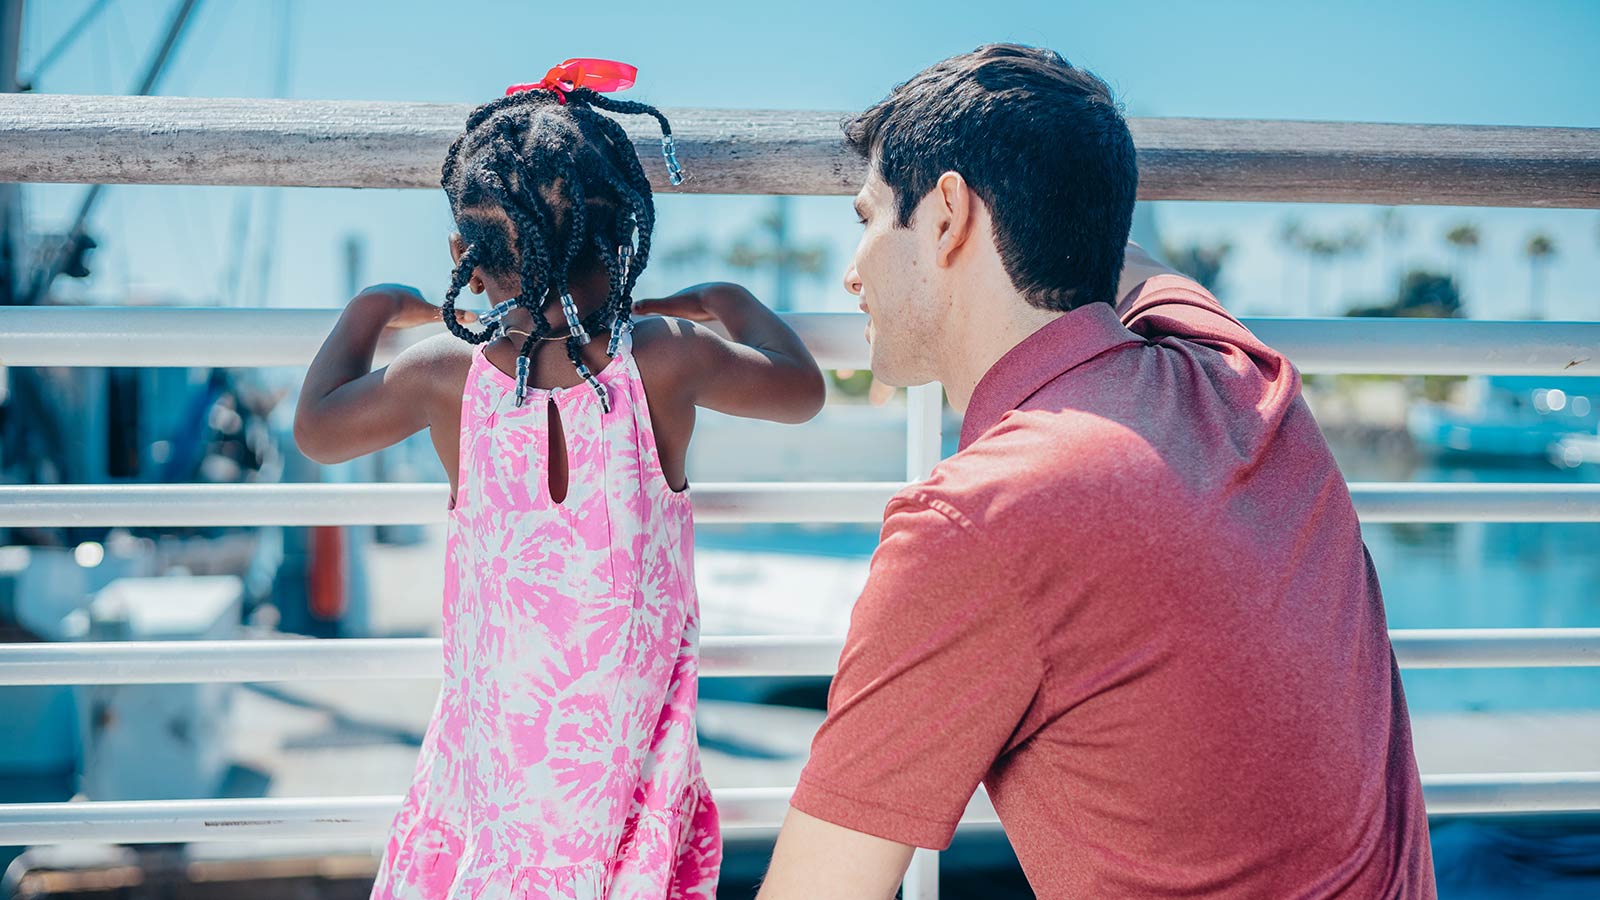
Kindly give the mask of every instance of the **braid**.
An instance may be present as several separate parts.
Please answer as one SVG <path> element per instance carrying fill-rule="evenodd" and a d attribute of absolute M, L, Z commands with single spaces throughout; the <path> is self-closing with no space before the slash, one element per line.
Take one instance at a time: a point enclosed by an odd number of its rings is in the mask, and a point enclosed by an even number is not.
<path fill-rule="evenodd" d="M 592 108 L 580 105 L 575 112 L 584 119 L 599 127 L 610 140 L 615 147 L 633 150 L 632 140 L 620 123 L 609 117 L 594 112 Z M 649 182 L 636 152 L 619 152 L 613 162 L 619 169 L 627 173 L 631 181 L 642 189 L 642 193 L 649 195 Z M 660 114 L 644 104 L 634 104 L 649 110 L 651 115 L 660 116 Z M 663 130 L 670 136 L 670 126 Z"/>
<path fill-rule="evenodd" d="M 613 160 L 613 171 L 606 173 L 609 180 L 619 173 L 622 177 L 621 183 L 626 184 L 638 199 L 638 215 L 640 228 L 646 231 L 652 230 L 655 218 L 652 193 L 648 179 L 636 152 L 624 152 L 633 150 L 631 140 L 618 122 L 584 107 L 573 110 L 575 116 L 598 127 L 617 151 Z M 644 107 L 659 116 L 652 108 Z M 670 135 L 669 125 L 665 130 Z M 613 180 L 614 187 L 619 182 Z"/>
<path fill-rule="evenodd" d="M 617 354 L 621 338 L 631 327 L 629 320 L 630 309 L 627 298 L 622 261 L 617 251 L 618 246 L 597 233 L 592 238 L 597 253 L 608 274 L 608 292 L 606 300 L 596 312 L 608 312 L 611 319 L 610 327 L 612 332 L 606 355 L 613 357 Z"/>
<path fill-rule="evenodd" d="M 534 313 L 538 313 L 551 280 L 551 268 L 548 254 L 544 246 L 545 225 L 547 221 L 538 197 L 527 190 L 525 181 L 519 179 L 524 197 L 515 197 L 499 172 L 491 170 L 485 174 L 486 187 L 499 203 L 513 226 L 517 238 L 520 261 L 521 294 L 518 298 L 520 305 Z M 505 157 L 520 165 L 525 164 L 513 148 L 507 146 L 503 151 Z"/>
<path fill-rule="evenodd" d="M 447 192 L 451 192 L 453 179 L 463 145 L 483 123 L 500 111 L 513 105 L 521 105 L 539 102 L 541 98 L 528 96 L 534 92 L 522 92 L 504 97 L 478 106 L 467 120 L 463 132 L 452 143 L 442 168 L 441 183 Z"/>
<path fill-rule="evenodd" d="M 639 102 L 616 99 L 591 91 L 586 91 L 585 101 L 591 105 L 613 113 L 635 115 L 649 115 L 657 121 L 662 131 L 662 150 L 668 172 L 669 182 L 675 186 L 681 184 L 684 178 L 675 154 L 675 143 L 670 123 L 662 113 L 652 106 Z"/>
<path fill-rule="evenodd" d="M 664 135 L 671 136 L 672 132 L 671 125 L 664 115 L 653 106 L 641 102 L 620 99 L 585 88 L 579 88 L 569 93 L 569 100 L 578 99 L 586 104 L 606 111 L 624 115 L 646 115 L 656 119 Z"/>
<path fill-rule="evenodd" d="M 525 196 L 520 198 L 514 196 L 499 173 L 491 169 L 484 176 L 485 185 L 498 201 L 513 225 L 518 241 L 521 292 L 516 299 L 517 305 L 529 311 L 534 324 L 517 353 L 516 405 L 520 407 L 525 399 L 531 353 L 541 340 L 547 337 L 551 329 L 543 312 L 546 287 L 551 281 L 549 258 L 543 242 L 547 229 L 540 226 L 545 217 L 536 195 L 526 190 L 526 180 L 518 179 Z M 523 164 L 521 158 L 507 141 L 495 161 L 507 159 Z"/>
<path fill-rule="evenodd" d="M 488 340 L 495 331 L 491 328 L 478 332 L 472 332 L 458 321 L 455 312 L 456 300 L 461 290 L 469 281 L 477 263 L 478 249 L 476 245 L 469 245 L 463 253 L 452 274 L 451 284 L 445 296 L 442 306 L 442 318 L 448 330 L 457 337 L 471 344 L 479 344 Z"/>
<path fill-rule="evenodd" d="M 617 152 L 613 165 L 603 166 L 599 172 L 631 211 L 635 228 L 626 228 L 626 217 L 619 217 L 617 244 L 634 245 L 634 238 L 628 231 L 637 230 L 637 246 L 632 253 L 623 292 L 624 298 L 631 298 L 634 286 L 648 261 L 655 217 L 653 200 L 648 181 L 635 152 Z M 596 125 L 616 148 L 632 148 L 627 135 L 618 123 L 585 107 L 579 107 L 572 112 L 580 121 Z"/>
<path fill-rule="evenodd" d="M 461 152 L 461 150 L 470 133 L 469 131 L 464 131 L 453 140 L 448 150 L 441 172 L 441 184 L 449 195 Z M 452 201 L 456 198 L 452 196 Z"/>
<path fill-rule="evenodd" d="M 568 165 L 565 178 L 570 206 L 568 211 L 567 238 L 562 263 L 558 275 L 560 288 L 564 294 L 568 289 L 571 268 L 582 251 L 586 229 L 586 193 L 576 165 Z"/>
<path fill-rule="evenodd" d="M 599 382 L 592 372 L 582 360 L 580 352 L 581 345 L 576 336 L 570 336 L 565 343 L 568 357 L 578 373 L 594 392 L 601 403 L 602 412 L 610 413 L 609 393 L 603 384 Z"/>

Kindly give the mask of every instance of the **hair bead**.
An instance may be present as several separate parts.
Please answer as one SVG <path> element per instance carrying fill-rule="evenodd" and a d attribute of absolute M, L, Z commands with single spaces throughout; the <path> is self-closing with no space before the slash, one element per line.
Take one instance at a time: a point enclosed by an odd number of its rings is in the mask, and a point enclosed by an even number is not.
<path fill-rule="evenodd" d="M 526 397 L 529 374 L 529 361 L 526 355 L 518 355 L 516 365 L 517 369 L 515 395 L 515 406 L 520 409 L 523 405 Z"/>
<path fill-rule="evenodd" d="M 479 322 L 497 337 L 502 337 L 506 334 L 504 320 L 508 314 L 520 304 L 520 297 L 514 297 L 501 302 L 479 317 Z"/>
<path fill-rule="evenodd" d="M 662 150 L 668 171 L 669 182 L 675 186 L 681 185 L 685 179 L 682 169 L 676 157 L 674 137 L 669 133 L 662 136 Z"/>
<path fill-rule="evenodd" d="M 585 345 L 589 342 L 590 338 L 582 323 L 575 303 L 570 294 L 563 293 L 561 297 L 561 307 L 568 326 L 571 337 L 577 340 L 580 345 Z"/>

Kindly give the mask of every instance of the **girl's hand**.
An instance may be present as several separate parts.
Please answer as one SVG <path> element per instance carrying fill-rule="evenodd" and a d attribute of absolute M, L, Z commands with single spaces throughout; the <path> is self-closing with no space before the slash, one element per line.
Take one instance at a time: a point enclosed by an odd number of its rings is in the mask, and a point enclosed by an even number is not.
<path fill-rule="evenodd" d="M 386 315 L 386 328 L 403 329 L 442 321 L 443 313 L 442 308 L 429 302 L 414 288 L 404 285 L 388 283 L 365 288 L 351 303 L 373 304 L 381 307 L 379 315 Z M 468 323 L 478 320 L 476 314 L 469 311 L 456 309 L 457 322 Z"/>
<path fill-rule="evenodd" d="M 633 312 L 638 315 L 652 315 L 674 317 L 699 322 L 712 322 L 722 318 L 721 310 L 732 298 L 743 299 L 740 295 L 747 293 L 733 286 L 721 283 L 707 283 L 686 288 L 665 298 L 640 300 L 634 303 Z"/>

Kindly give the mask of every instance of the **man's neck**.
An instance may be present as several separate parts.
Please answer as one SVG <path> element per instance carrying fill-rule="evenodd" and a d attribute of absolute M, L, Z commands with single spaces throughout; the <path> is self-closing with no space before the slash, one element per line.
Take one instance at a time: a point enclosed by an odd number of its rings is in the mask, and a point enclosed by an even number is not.
<path fill-rule="evenodd" d="M 941 371 L 941 380 L 952 408 L 961 413 L 966 411 L 976 387 L 991 368 L 1012 349 L 1050 322 L 1062 316 L 1062 312 L 1034 307 L 1015 291 L 1007 290 L 1003 296 L 989 296 L 983 301 L 956 305 L 969 311 L 962 321 L 952 321 L 950 333 L 946 336 Z"/>

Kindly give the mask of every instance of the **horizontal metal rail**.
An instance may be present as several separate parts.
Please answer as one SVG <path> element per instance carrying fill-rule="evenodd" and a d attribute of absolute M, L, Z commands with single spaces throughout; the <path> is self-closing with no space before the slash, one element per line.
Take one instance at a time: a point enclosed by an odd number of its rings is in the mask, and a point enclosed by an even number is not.
<path fill-rule="evenodd" d="M 0 308 L 0 365 L 27 366 L 248 367 L 306 367 L 340 314 L 335 310 L 144 307 L 53 307 Z M 1242 321 L 1269 345 L 1284 353 L 1304 373 L 1480 375 L 1585 375 L 1600 372 L 1600 322 L 1516 322 L 1460 320 L 1248 318 Z M 798 313 L 785 315 L 824 368 L 864 368 L 869 362 L 863 333 L 867 318 L 859 313 Z M 419 335 L 442 329 L 418 328 Z"/>
<path fill-rule="evenodd" d="M 206 682 L 280 682 L 308 680 L 438 679 L 441 673 L 441 641 L 436 638 L 367 638 L 359 639 L 278 639 L 213 641 L 63 642 L 0 644 L 0 685 L 201 683 Z M 702 636 L 700 672 L 705 676 L 763 677 L 832 675 L 839 657 L 843 639 L 834 637 L 768 636 Z"/>
<path fill-rule="evenodd" d="M 307 366 L 339 317 L 340 310 L 107 306 L 48 306 L 0 308 L 0 365 L 33 366 L 228 367 Z M 800 313 L 784 316 L 825 368 L 860 368 L 867 364 L 864 314 L 836 314 Z M 413 333 L 418 336 L 443 332 L 442 325 L 418 327 Z M 380 364 L 393 354 L 380 352 Z"/>
<path fill-rule="evenodd" d="M 426 679 L 440 677 L 441 644 L 437 638 L 370 639 L 275 639 L 222 641 L 66 642 L 0 644 L 0 685 L 207 683 L 211 682 L 273 682 L 307 680 Z M 1391 631 L 1391 640 L 1401 668 L 1600 667 L 1600 628 L 1551 628 L 1547 629 L 1436 629 Z M 842 649 L 842 638 L 825 636 L 710 636 L 701 637 L 701 673 L 708 677 L 767 677 L 832 676 Z"/>
<path fill-rule="evenodd" d="M 441 483 L 422 484 L 309 484 L 0 486 L 0 527 L 49 526 L 112 527 L 283 526 L 440 523 L 447 518 L 448 487 Z M 695 484 L 691 490 L 696 521 L 705 524 L 771 522 L 807 523 L 880 522 L 886 502 L 903 484 L 892 482 L 810 483 L 752 482 Z"/>
<path fill-rule="evenodd" d="M 447 520 L 448 487 L 441 483 L 371 484 L 104 485 L 0 486 L 0 527 L 223 527 L 388 524 L 435 524 Z M 1600 484 L 1463 484 L 1355 483 L 1349 486 L 1357 513 L 1365 523 L 1439 522 L 1600 522 Z M 888 500 L 905 485 L 897 482 L 731 482 L 695 484 L 691 492 L 696 520 L 703 524 L 750 523 L 879 523 Z"/>
<path fill-rule="evenodd" d="M 1304 374 L 1471 375 L 1591 375 L 1600 373 L 1600 322 L 1526 322 L 1363 318 L 1305 319 L 1249 318 L 1241 320 L 1263 341 L 1286 356 Z"/>
<path fill-rule="evenodd" d="M 1600 667 L 1600 628 L 1557 627 L 1510 629 L 1394 629 L 1389 633 L 1399 665 L 1406 669 L 1554 667 Z"/>
<path fill-rule="evenodd" d="M 1477 484 L 1359 482 L 1348 485 L 1355 507 L 1363 523 L 1495 522 L 1600 522 L 1600 484 L 1561 484 L 1483 483 Z"/>
<path fill-rule="evenodd" d="M 437 188 L 441 161 L 472 105 L 393 102 L 130 97 L 11 94 L 0 98 L 0 181 Z M 1164 118 L 1130 120 L 1140 168 L 1139 197 L 1149 200 L 1228 200 L 1560 207 L 1600 207 L 1600 129 L 1505 127 Z M 725 194 L 851 194 L 859 187 L 865 164 L 842 145 L 841 111 L 669 109 L 680 157 L 691 178 L 676 189 L 667 185 L 660 155 L 648 151 L 660 139 L 653 122 L 622 116 L 657 190 Z"/>
<path fill-rule="evenodd" d="M 402 800 L 397 796 L 314 799 L 286 798 L 208 800 L 0 804 L 0 844 L 223 842 L 286 838 L 381 839 Z M 1423 788 L 1428 814 L 1437 816 L 1529 813 L 1600 812 L 1600 772 L 1562 772 L 1423 776 Z M 787 811 L 792 788 L 725 788 L 712 791 L 724 831 L 771 831 L 778 827 Z M 964 827 L 998 824 L 998 817 L 986 793 L 980 787 L 961 820 Z"/>

